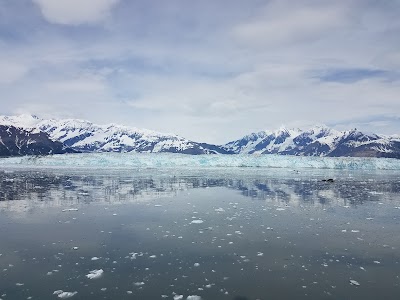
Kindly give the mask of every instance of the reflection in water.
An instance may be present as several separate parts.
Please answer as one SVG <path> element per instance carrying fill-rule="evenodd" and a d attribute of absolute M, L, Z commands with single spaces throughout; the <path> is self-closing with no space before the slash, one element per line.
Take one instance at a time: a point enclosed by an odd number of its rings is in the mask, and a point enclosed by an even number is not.
<path fill-rule="evenodd" d="M 0 172 L 0 201 L 21 200 L 28 202 L 44 202 L 48 205 L 60 206 L 94 202 L 121 203 L 136 201 L 142 201 L 153 198 L 175 196 L 179 191 L 202 188 L 223 187 L 240 191 L 242 195 L 254 199 L 279 202 L 289 205 L 361 205 L 366 202 L 373 201 L 385 201 L 395 199 L 400 191 L 400 180 L 382 176 L 372 176 L 366 178 L 350 177 L 336 179 L 334 182 L 324 182 L 319 175 L 298 177 L 288 176 L 243 176 L 239 174 L 213 174 L 190 176 L 181 175 L 169 176 L 160 176 L 154 175 L 145 177 L 123 173 L 115 174 L 68 174 L 49 172 Z M 11 203 L 3 204 L 0 207 L 14 205 Z"/>
<path fill-rule="evenodd" d="M 73 300 L 124 299 L 191 299 L 214 300 L 295 299 L 360 299 L 367 300 L 384 299 L 397 300 L 400 292 L 400 263 L 398 231 L 400 206 L 400 179 L 396 173 L 330 173 L 314 170 L 308 173 L 267 170 L 263 172 L 250 170 L 226 173 L 213 170 L 197 174 L 173 172 L 165 174 L 154 171 L 148 172 L 103 172 L 97 173 L 49 171 L 30 171 L 0 172 L 0 299 L 56 299 L 69 295 Z M 90 274 L 100 274 L 98 278 L 92 280 Z M 334 182 L 321 181 L 327 178 L 335 178 Z"/>

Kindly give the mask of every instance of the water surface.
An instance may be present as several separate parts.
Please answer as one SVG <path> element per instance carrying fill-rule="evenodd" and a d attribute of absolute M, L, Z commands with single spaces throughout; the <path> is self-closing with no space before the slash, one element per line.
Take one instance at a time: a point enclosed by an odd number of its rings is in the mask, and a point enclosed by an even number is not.
<path fill-rule="evenodd" d="M 60 299 L 54 291 L 77 292 L 70 299 L 184 299 L 193 294 L 205 299 L 398 299 L 400 292 L 400 239 L 398 234 L 400 205 L 400 175 L 396 172 L 378 172 L 311 170 L 261 170 L 252 168 L 237 170 L 204 170 L 200 172 L 176 170 L 75 171 L 37 170 L 7 170 L 0 173 L 0 299 Z M 86 276 L 93 270 L 104 270 L 99 278 L 90 279 Z M 328 178 L 335 178 L 334 182 L 321 181 Z"/>

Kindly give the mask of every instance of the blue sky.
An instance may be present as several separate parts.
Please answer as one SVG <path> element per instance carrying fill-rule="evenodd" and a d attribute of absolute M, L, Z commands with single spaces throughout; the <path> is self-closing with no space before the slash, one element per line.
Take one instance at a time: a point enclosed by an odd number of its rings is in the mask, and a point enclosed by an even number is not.
<path fill-rule="evenodd" d="M 255 131 L 277 128 L 282 125 L 290 127 L 305 127 L 318 123 L 324 123 L 339 129 L 355 127 L 369 131 L 389 134 L 400 133 L 400 38 L 400 1 L 348 0 L 344 1 L 278 0 L 161 1 L 147 0 L 14 0 L 0 2 L 0 114 L 32 113 L 42 117 L 67 117 L 87 119 L 99 123 L 118 123 L 178 134 L 194 140 L 215 143 L 223 143 Z"/>

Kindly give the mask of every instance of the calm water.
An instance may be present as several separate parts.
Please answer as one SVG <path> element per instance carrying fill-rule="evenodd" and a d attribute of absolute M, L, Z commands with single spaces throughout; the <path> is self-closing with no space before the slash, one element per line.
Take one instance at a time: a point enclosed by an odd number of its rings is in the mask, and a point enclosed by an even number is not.
<path fill-rule="evenodd" d="M 69 297 L 75 299 L 185 299 L 192 294 L 207 299 L 400 299 L 400 173 L 388 172 L 365 173 L 359 172 L 306 171 L 241 169 L 243 170 L 205 170 L 201 173 L 169 170 L 159 171 L 90 172 L 54 171 L 0 171 L 0 299 L 57 299 Z M 86 276 L 95 270 L 100 270 L 98 278 L 91 279 Z M 326 178 L 335 178 L 334 183 L 322 182 Z"/>

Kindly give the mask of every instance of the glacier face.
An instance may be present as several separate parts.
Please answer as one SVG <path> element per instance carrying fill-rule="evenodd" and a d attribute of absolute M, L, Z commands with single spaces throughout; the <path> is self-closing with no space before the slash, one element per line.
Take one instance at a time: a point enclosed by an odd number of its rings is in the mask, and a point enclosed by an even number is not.
<path fill-rule="evenodd" d="M 91 153 L 69 154 L 35 157 L 30 156 L 20 157 L 0 158 L 0 167 L 5 168 L 16 168 L 20 167 L 25 168 L 29 167 L 36 168 L 56 168 L 77 169 L 75 168 L 94 169 L 166 169 L 170 168 L 179 169 L 233 168 L 284 168 L 293 170 L 306 169 L 328 169 L 351 170 L 395 170 L 400 171 L 400 160 L 395 159 L 375 158 L 349 158 L 317 157 L 270 155 L 248 155 L 244 154 L 238 155 L 189 155 L 165 153 L 129 153 Z"/>

